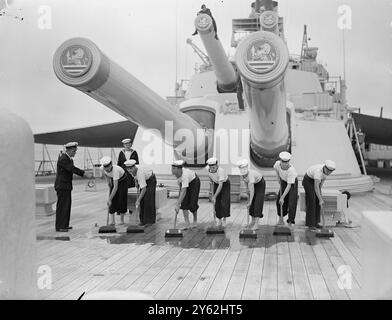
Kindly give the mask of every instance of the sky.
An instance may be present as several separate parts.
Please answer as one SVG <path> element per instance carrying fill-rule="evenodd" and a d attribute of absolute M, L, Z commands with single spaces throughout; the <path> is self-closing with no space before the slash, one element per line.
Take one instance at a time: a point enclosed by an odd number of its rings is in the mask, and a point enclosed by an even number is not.
<path fill-rule="evenodd" d="M 251 1 L 239 0 L 149 0 L 53 0 L 49 1 L 29 0 L 0 0 L 0 5 L 6 6 L 7 16 L 0 16 L 0 107 L 5 107 L 23 117 L 30 125 L 34 133 L 55 131 L 123 120 L 119 115 L 82 93 L 63 84 L 55 77 L 52 66 L 53 53 L 61 43 L 72 37 L 85 37 L 93 40 L 105 54 L 163 97 L 174 95 L 175 80 L 189 79 L 194 72 L 195 63 L 201 62 L 186 41 L 188 37 L 205 52 L 199 37 L 190 37 L 194 30 L 193 21 L 203 2 L 211 9 L 217 23 L 219 37 L 225 49 L 230 53 L 231 19 L 248 17 Z M 319 61 L 325 64 L 330 75 L 343 75 L 343 31 L 337 26 L 343 14 L 338 11 L 344 4 L 351 9 L 351 28 L 344 31 L 345 41 L 346 73 L 349 106 L 361 108 L 362 113 L 380 115 L 380 106 L 384 106 L 384 116 L 392 118 L 392 0 L 280 0 L 279 5 L 279 15 L 285 18 L 285 34 L 290 53 L 299 55 L 304 23 L 308 26 L 309 45 L 319 47 Z M 17 15 L 23 17 L 23 21 L 12 17 Z"/>

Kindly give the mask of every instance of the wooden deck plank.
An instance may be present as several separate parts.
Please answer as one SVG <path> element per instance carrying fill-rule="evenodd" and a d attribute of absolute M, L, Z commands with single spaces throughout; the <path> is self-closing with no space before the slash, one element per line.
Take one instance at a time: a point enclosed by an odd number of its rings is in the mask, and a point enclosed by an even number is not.
<path fill-rule="evenodd" d="M 333 228 L 336 237 L 329 239 L 318 239 L 304 227 L 305 213 L 297 211 L 296 223 L 292 237 L 273 237 L 272 232 L 277 220 L 275 203 L 267 200 L 257 240 L 240 240 L 238 234 L 246 218 L 245 202 L 232 204 L 232 214 L 228 221 L 225 236 L 206 236 L 204 230 L 211 218 L 211 202 L 200 198 L 199 225 L 197 229 L 186 231 L 183 240 L 165 241 L 164 232 L 173 223 L 173 207 L 176 199 L 169 199 L 166 207 L 160 210 L 156 224 L 145 229 L 145 234 L 125 235 L 125 226 L 119 227 L 117 234 L 105 236 L 99 235 L 95 224 L 106 224 L 106 207 L 107 187 L 100 182 L 100 187 L 97 192 L 84 192 L 84 184 L 74 186 L 71 220 L 74 229 L 67 233 L 57 233 L 54 229 L 55 216 L 37 216 L 36 228 L 38 237 L 37 250 L 38 265 L 49 265 L 52 270 L 52 290 L 39 290 L 39 299 L 76 299 L 84 290 L 88 293 L 103 290 L 143 291 L 156 298 L 175 299 L 361 299 L 361 228 Z M 391 198 L 374 192 L 363 195 L 353 195 L 349 202 L 348 215 L 356 223 L 360 224 L 362 212 L 368 210 L 391 210 Z M 352 287 L 340 289 L 338 285 L 340 266 L 349 266 L 352 272 Z M 70 241 L 53 240 L 60 236 L 69 236 Z M 183 216 L 179 216 L 179 227 L 184 225 Z"/>
<path fill-rule="evenodd" d="M 227 284 L 228 284 L 236 262 L 238 257 L 239 253 L 238 251 L 232 251 L 235 249 L 227 249 L 226 255 L 224 255 L 223 260 L 220 264 L 220 267 L 208 271 L 211 272 L 211 276 L 208 276 L 210 273 L 207 273 L 207 276 L 209 280 L 204 286 L 203 284 L 204 291 L 198 292 L 208 300 L 213 299 L 222 299 L 225 293 Z M 239 233 L 246 220 L 246 216 L 244 208 L 244 204 L 239 203 L 235 206 L 234 211 L 235 220 L 231 224 L 227 232 L 230 236 L 230 248 L 238 248 L 240 244 L 239 239 Z M 212 274 L 215 272 L 215 275 Z"/>
<path fill-rule="evenodd" d="M 231 245 L 231 240 L 229 238 L 236 237 L 238 233 L 238 229 L 234 228 L 236 224 L 241 224 L 244 218 L 242 215 L 238 214 L 241 208 L 241 204 L 231 204 L 231 216 L 232 218 L 234 213 L 234 218 L 231 223 L 229 223 L 225 229 L 225 238 L 220 244 L 218 248 L 215 252 L 210 262 L 200 276 L 199 279 L 190 292 L 187 298 L 190 299 L 204 299 L 212 285 L 229 251 L 226 247 L 227 245 Z"/>
<path fill-rule="evenodd" d="M 216 251 L 204 250 L 197 261 L 196 261 L 191 269 L 181 282 L 168 298 L 168 299 L 181 300 L 188 296 L 191 291 L 199 279 L 204 270 L 211 260 L 214 255 Z"/>
<path fill-rule="evenodd" d="M 346 265 L 344 261 L 340 255 L 336 254 L 337 250 L 333 243 L 330 241 L 324 241 L 326 242 L 322 242 L 322 245 L 327 254 L 330 261 L 338 275 L 338 279 L 339 278 L 339 274 L 337 273 L 341 270 L 339 268 L 343 267 Z M 356 278 L 352 277 L 351 287 L 345 290 L 350 299 L 355 300 L 360 298 L 360 288 L 358 284 Z"/>
<path fill-rule="evenodd" d="M 312 244 L 316 243 L 315 235 L 310 232 L 306 231 L 305 238 L 308 238 L 300 243 L 300 246 L 308 276 L 314 299 L 318 300 L 331 299 L 331 297 L 315 256 L 312 248 Z M 309 243 L 306 242 L 309 241 Z"/>
<path fill-rule="evenodd" d="M 185 262 L 189 263 L 189 259 L 195 259 L 195 254 L 192 257 L 192 252 L 196 254 L 202 250 L 191 247 L 199 247 L 200 243 L 204 244 L 208 243 L 208 239 L 206 237 L 204 233 L 197 229 L 198 230 L 190 230 L 189 233 L 188 239 L 181 240 L 181 244 L 184 248 L 167 266 L 167 268 L 161 272 L 154 278 L 150 282 L 144 289 L 144 291 L 153 296 L 157 295 L 159 292 L 159 295 L 163 295 L 165 291 L 161 291 L 162 287 L 166 286 L 167 282 L 171 283 L 168 290 L 166 291 L 170 291 L 170 295 L 173 292 L 169 290 L 175 290 L 178 284 L 178 279 L 172 278 L 172 277 L 181 266 Z M 203 215 L 202 221 L 207 221 L 209 218 L 205 215 Z M 182 268 L 179 272 L 180 273 L 184 271 Z M 203 210 L 202 205 L 200 210 Z M 177 276 L 182 278 L 182 275 Z M 191 248 L 190 250 L 186 248 Z M 167 296 L 163 298 L 167 298 Z M 170 281 L 168 280 L 173 279 Z"/>
<path fill-rule="evenodd" d="M 206 296 L 206 300 L 222 300 L 224 296 L 226 289 L 227 285 L 229 282 L 234 268 L 240 252 L 238 251 L 233 251 L 229 250 L 220 268 L 217 273 L 215 278 Z"/>
<path fill-rule="evenodd" d="M 83 284 L 90 276 L 87 269 L 100 265 L 104 260 L 104 259 L 95 256 L 89 255 L 90 259 L 79 266 L 75 265 L 71 266 L 67 269 L 68 275 L 54 282 L 53 287 L 51 291 L 45 293 L 45 299 L 60 299 L 67 294 L 73 290 L 79 290 L 80 281 Z M 100 276 L 100 274 L 96 274 L 96 276 Z"/>
<path fill-rule="evenodd" d="M 253 251 L 250 247 L 245 249 L 241 250 L 235 265 L 226 289 L 223 299 L 234 300 L 240 300 L 242 295 L 243 289 L 246 279 Z"/>
<path fill-rule="evenodd" d="M 87 293 L 96 291 L 100 291 L 100 289 L 107 288 L 106 286 L 110 286 L 120 278 L 124 277 L 124 270 L 131 270 L 139 265 L 144 263 L 149 257 L 154 255 L 160 248 L 145 244 L 143 249 L 136 252 L 130 252 L 114 262 L 114 263 L 104 268 L 100 269 L 99 273 L 104 275 L 100 277 L 95 277 L 91 276 L 89 280 L 82 284 L 81 287 Z M 68 298 L 72 298 L 73 293 L 71 292 L 68 296 Z"/>
<path fill-rule="evenodd" d="M 313 298 L 312 290 L 310 285 L 308 276 L 307 272 L 301 251 L 300 244 L 296 241 L 292 241 L 288 243 L 291 262 L 293 279 L 294 289 L 295 295 L 295 299 L 300 300 L 312 300 Z"/>
<path fill-rule="evenodd" d="M 151 266 L 146 272 L 137 279 L 129 286 L 124 289 L 128 291 L 133 291 L 142 292 L 147 285 L 164 269 L 168 266 L 167 265 L 183 250 L 179 247 L 175 247 L 169 249 L 164 255 L 153 264 Z"/>
<path fill-rule="evenodd" d="M 139 277 L 143 276 L 148 269 L 153 266 L 155 261 L 150 262 L 152 263 L 144 263 L 140 266 L 134 270 L 131 270 L 125 274 L 123 278 L 119 279 L 118 281 L 113 284 L 112 288 L 123 290 L 124 290 L 131 286 L 133 282 L 135 282 Z M 193 236 L 186 238 L 186 239 L 183 245 L 192 241 L 195 241 L 192 239 L 198 236 L 195 232 Z M 171 248 L 167 247 L 166 247 L 164 251 L 164 255 Z M 160 256 L 158 256 L 159 260 Z"/>
<path fill-rule="evenodd" d="M 290 256 L 289 252 L 288 241 L 291 237 L 285 236 L 277 236 L 277 258 L 278 270 L 278 300 L 291 300 L 295 299 L 294 280 L 293 282 L 292 268 Z"/>
<path fill-rule="evenodd" d="M 211 280 L 215 277 L 217 268 L 216 265 L 217 260 L 221 261 L 226 254 L 226 252 L 222 250 L 230 241 L 227 237 L 227 235 L 237 231 L 230 228 L 233 224 L 241 219 L 240 215 L 236 215 L 236 216 L 232 221 L 231 225 L 225 228 L 225 235 L 215 236 L 207 236 L 211 238 L 216 241 L 215 250 L 212 252 L 205 252 L 199 261 L 195 265 L 193 269 L 188 273 L 188 275 L 181 283 L 170 298 L 173 299 L 184 299 L 189 297 L 194 288 L 200 283 L 203 284 L 197 288 L 195 292 L 198 292 L 198 294 L 207 293 L 206 290 L 207 285 L 212 283 L 212 281 L 205 281 L 207 278 Z M 207 269 L 209 273 L 208 266 L 213 265 L 213 277 L 206 274 Z M 217 256 L 219 251 L 223 251 L 225 253 Z M 218 264 L 220 267 L 221 263 Z M 234 207 L 239 207 L 231 205 Z"/>
<path fill-rule="evenodd" d="M 262 237 L 262 248 L 253 248 L 251 260 L 249 264 L 249 269 L 247 274 L 241 299 L 244 300 L 258 300 L 259 298 L 261 284 L 263 272 L 263 268 L 265 255 L 265 237 Z"/>
<path fill-rule="evenodd" d="M 359 265 L 361 264 L 360 260 L 361 254 L 361 250 L 358 243 L 355 241 L 353 239 L 350 235 L 350 231 L 348 233 L 346 228 L 336 228 L 334 229 L 335 235 L 336 235 L 340 238 L 350 252 L 357 261 Z"/>
<path fill-rule="evenodd" d="M 199 272 L 199 270 L 194 270 L 195 266 L 203 255 L 203 250 L 205 253 L 205 249 L 200 251 L 201 248 L 207 248 L 210 243 L 210 236 L 203 232 L 198 231 L 195 237 L 196 242 L 201 245 L 196 248 L 194 244 L 189 256 L 179 267 L 172 275 L 165 284 L 165 286 L 159 290 L 155 296 L 158 299 L 168 299 L 185 279 L 186 279 L 188 274 L 193 275 L 189 272 L 194 271 Z M 211 259 L 211 254 L 208 254 L 206 258 Z M 203 219 L 208 219 L 210 218 L 204 215 Z M 204 270 L 204 266 L 200 268 Z M 194 276 L 190 276 L 191 280 Z"/>
<path fill-rule="evenodd" d="M 338 277 L 337 272 L 334 268 L 321 242 L 327 242 L 330 240 L 322 240 L 312 246 L 313 251 L 317 260 L 327 287 L 332 300 L 347 300 L 348 296 L 344 289 L 340 289 L 338 285 Z"/>
<path fill-rule="evenodd" d="M 265 236 L 265 249 L 263 271 L 263 276 L 260 289 L 260 299 L 265 300 L 273 300 L 277 299 L 278 295 L 278 267 L 277 254 L 276 237 L 272 236 L 273 230 L 273 226 L 276 225 L 277 219 L 276 210 L 274 207 L 274 205 L 267 202 L 266 220 L 267 226 Z"/>
<path fill-rule="evenodd" d="M 48 298 L 53 298 L 60 299 L 68 295 L 76 292 L 76 290 L 81 290 L 80 294 L 85 291 L 84 287 L 86 283 L 87 283 L 95 277 L 101 277 L 105 276 L 105 270 L 110 267 L 113 263 L 119 259 L 122 259 L 124 256 L 129 257 L 129 252 L 124 253 L 120 252 L 115 253 L 118 248 L 113 247 L 98 254 L 90 254 L 90 262 L 79 266 L 79 268 L 73 272 L 70 276 L 61 280 L 57 284 L 58 290 L 52 293 Z M 145 248 L 141 246 L 134 250 L 135 253 L 138 249 L 141 253 Z"/>
<path fill-rule="evenodd" d="M 360 284 L 361 274 L 361 268 L 357 260 L 347 248 L 339 237 L 335 237 L 330 239 L 338 251 L 340 255 L 345 262 L 345 264 L 350 266 L 352 270 L 353 274 L 353 275 L 359 284 Z"/>

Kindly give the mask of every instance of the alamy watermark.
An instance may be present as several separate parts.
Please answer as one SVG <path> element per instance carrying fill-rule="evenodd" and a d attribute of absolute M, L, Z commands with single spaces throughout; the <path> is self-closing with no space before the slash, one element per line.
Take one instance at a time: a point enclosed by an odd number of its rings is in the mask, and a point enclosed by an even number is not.
<path fill-rule="evenodd" d="M 37 285 L 38 289 L 43 290 L 45 289 L 50 290 L 52 289 L 52 270 L 50 266 L 46 265 L 41 265 L 38 269 L 37 273 L 40 275 L 37 280 Z"/>
<path fill-rule="evenodd" d="M 217 130 L 207 129 L 198 129 L 194 131 L 186 128 L 182 128 L 175 131 L 173 129 L 173 123 L 170 121 L 165 121 L 165 129 L 163 133 L 156 129 L 144 129 L 140 139 L 143 143 L 143 147 L 140 152 L 143 161 L 146 165 L 159 164 L 170 164 L 174 158 L 174 154 L 189 160 L 188 164 L 205 164 L 205 158 L 214 156 L 218 158 L 220 164 L 236 164 L 239 159 L 247 156 L 249 152 L 250 129 L 233 129 L 221 128 Z"/>
<path fill-rule="evenodd" d="M 51 30 L 52 28 L 52 10 L 50 6 L 46 5 L 42 5 L 38 7 L 37 12 L 39 16 L 37 22 L 38 28 L 41 30 Z"/>
<path fill-rule="evenodd" d="M 350 266 L 348 265 L 341 265 L 338 269 L 337 271 L 338 275 L 338 280 L 337 282 L 339 289 L 344 290 L 351 290 L 352 288 L 352 270 Z"/>

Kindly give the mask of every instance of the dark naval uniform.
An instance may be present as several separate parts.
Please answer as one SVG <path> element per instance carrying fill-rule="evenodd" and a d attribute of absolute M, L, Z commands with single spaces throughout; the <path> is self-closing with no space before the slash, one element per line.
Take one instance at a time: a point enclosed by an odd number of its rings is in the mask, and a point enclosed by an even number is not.
<path fill-rule="evenodd" d="M 254 194 L 251 205 L 249 209 L 249 215 L 256 218 L 263 218 L 263 210 L 265 191 L 266 184 L 262 174 L 254 170 L 248 170 L 248 176 L 245 178 L 242 177 L 243 181 L 247 184 L 249 190 L 249 184 L 254 184 Z"/>
<path fill-rule="evenodd" d="M 200 189 L 200 179 L 194 171 L 184 168 L 183 169 L 183 173 L 181 177 L 177 181 L 180 186 L 180 190 L 186 187 L 187 189 L 186 194 L 181 204 L 180 209 L 184 210 L 188 210 L 193 213 L 197 212 L 198 208 L 199 208 L 198 201 Z"/>
<path fill-rule="evenodd" d="M 57 169 L 55 183 L 55 189 L 57 193 L 56 216 L 56 222 L 55 224 L 56 230 L 62 229 L 66 229 L 69 225 L 71 208 L 71 192 L 73 188 L 72 184 L 73 174 L 76 174 L 80 176 L 84 176 L 84 171 L 74 166 L 73 161 L 65 152 L 59 156 L 57 163 Z"/>
<path fill-rule="evenodd" d="M 279 201 L 281 196 L 284 192 L 288 184 L 292 184 L 289 193 L 285 196 L 283 206 L 282 205 L 283 212 L 282 216 L 286 216 L 288 213 L 288 218 L 287 222 L 290 223 L 295 224 L 295 220 L 297 207 L 298 193 L 298 175 L 296 171 L 292 165 L 286 170 L 281 169 L 281 161 L 279 160 L 274 164 L 273 168 L 278 172 L 280 180 L 280 192 L 277 198 L 276 202 L 277 212 L 278 216 L 280 216 L 280 209 L 281 207 Z"/>
<path fill-rule="evenodd" d="M 130 173 L 126 170 L 126 166 L 124 164 L 125 161 L 130 160 L 132 159 L 136 161 L 136 164 L 139 164 L 138 154 L 137 154 L 136 150 L 131 149 L 129 159 L 127 159 L 125 151 L 125 149 L 124 149 L 120 151 L 118 158 L 117 165 L 123 168 L 126 173 L 128 181 L 128 188 L 135 187 L 135 183 L 134 179 Z"/>
<path fill-rule="evenodd" d="M 148 224 L 154 224 L 156 221 L 156 188 L 157 182 L 156 177 L 152 170 L 142 167 L 138 167 L 138 171 L 135 177 L 137 181 L 138 185 L 140 189 L 146 188 L 146 192 L 140 202 L 140 208 L 139 217 L 140 221 L 143 225 Z"/>
<path fill-rule="evenodd" d="M 209 177 L 213 183 L 213 194 L 215 194 L 220 182 L 223 182 L 222 188 L 220 193 L 216 198 L 214 209 L 215 209 L 216 217 L 219 219 L 230 217 L 230 193 L 231 185 L 227 175 L 223 168 L 219 167 L 216 173 L 208 172 Z"/>

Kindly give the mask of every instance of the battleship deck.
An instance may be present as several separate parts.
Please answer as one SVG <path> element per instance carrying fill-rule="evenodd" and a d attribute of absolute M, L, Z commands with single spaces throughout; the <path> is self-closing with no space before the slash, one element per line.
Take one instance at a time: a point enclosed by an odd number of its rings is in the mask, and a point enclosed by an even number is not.
<path fill-rule="evenodd" d="M 239 240 L 239 232 L 246 219 L 245 203 L 233 203 L 225 235 L 206 235 L 205 230 L 211 218 L 211 203 L 206 199 L 200 199 L 199 227 L 186 231 L 182 240 L 165 240 L 164 233 L 172 225 L 175 199 L 169 199 L 167 204 L 157 216 L 157 223 L 147 228 L 144 234 L 126 234 L 124 225 L 113 235 L 100 235 L 95 224 L 102 225 L 106 223 L 106 206 L 107 188 L 105 183 L 98 183 L 96 192 L 85 192 L 85 181 L 77 181 L 74 187 L 71 220 L 72 230 L 67 233 L 55 233 L 54 228 L 54 216 L 37 216 L 37 239 L 38 265 L 48 265 L 52 270 L 52 287 L 40 290 L 39 299 L 76 299 L 84 292 L 88 293 L 106 290 L 123 290 L 144 292 L 156 299 L 356 299 L 361 297 L 361 212 L 368 210 L 391 210 L 392 205 L 391 196 L 376 192 L 352 196 L 350 200 L 349 216 L 359 228 L 333 228 L 336 237 L 329 239 L 319 239 L 304 227 L 305 213 L 297 211 L 296 225 L 292 236 L 272 236 L 277 217 L 274 202 L 270 201 L 265 202 L 264 217 L 261 222 L 257 240 Z M 352 289 L 339 289 L 338 270 L 342 266 L 349 266 L 352 271 Z M 181 214 L 179 227 L 183 226 L 183 219 Z"/>

